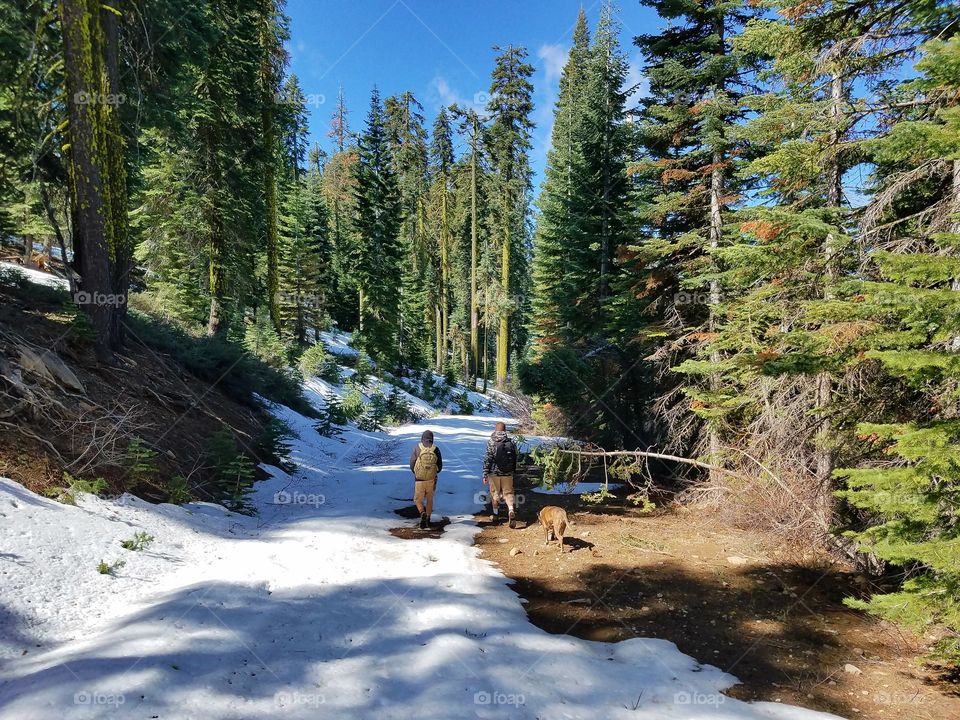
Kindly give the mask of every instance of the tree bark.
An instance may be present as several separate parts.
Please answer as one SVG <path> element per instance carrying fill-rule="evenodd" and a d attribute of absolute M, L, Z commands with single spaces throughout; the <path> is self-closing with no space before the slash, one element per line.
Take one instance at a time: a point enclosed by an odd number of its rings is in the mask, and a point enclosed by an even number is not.
<path fill-rule="evenodd" d="M 75 235 L 80 241 L 78 263 L 81 270 L 80 292 L 77 297 L 86 313 L 90 316 L 95 333 L 94 348 L 99 362 L 112 362 L 113 354 L 111 348 L 112 308 L 104 299 L 112 292 L 109 227 L 112 215 L 104 194 L 108 162 L 104 149 L 109 140 L 98 112 L 98 101 L 104 99 L 106 85 L 100 3 L 96 0 L 60 0 L 59 7 L 64 50 L 64 67 L 69 125 L 71 204 Z"/>
<path fill-rule="evenodd" d="M 475 380 L 479 372 L 479 313 L 477 291 L 478 243 L 477 185 L 477 148 L 479 129 L 474 119 L 471 153 L 471 289 L 470 312 L 470 331 L 471 387 L 475 387 Z"/>
<path fill-rule="evenodd" d="M 816 409 L 818 420 L 815 453 L 816 475 L 818 484 L 819 516 L 818 520 L 822 528 L 828 529 L 832 522 L 834 504 L 832 475 L 835 461 L 834 452 L 829 439 L 831 429 L 829 417 L 829 406 L 832 399 L 833 381 L 829 372 L 823 371 L 816 376 Z M 829 138 L 830 156 L 826 168 L 827 192 L 827 207 L 840 208 L 842 193 L 842 175 L 839 160 L 836 155 L 841 141 L 840 121 L 844 84 L 839 69 L 834 68 L 831 79 L 831 100 L 829 114 L 832 125 Z M 823 248 L 824 274 L 823 297 L 828 300 L 833 295 L 835 240 L 832 232 L 825 236 Z"/>

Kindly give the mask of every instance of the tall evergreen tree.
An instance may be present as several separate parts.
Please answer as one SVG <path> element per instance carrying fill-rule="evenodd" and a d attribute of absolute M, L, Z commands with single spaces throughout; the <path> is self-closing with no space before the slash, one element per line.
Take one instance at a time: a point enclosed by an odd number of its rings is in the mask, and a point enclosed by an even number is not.
<path fill-rule="evenodd" d="M 585 131 L 589 80 L 590 40 L 585 11 L 581 7 L 574 30 L 573 43 L 561 75 L 545 175 L 538 201 L 539 213 L 534 240 L 532 275 L 533 310 L 531 321 L 532 349 L 537 354 L 545 350 L 566 345 L 571 339 L 570 329 L 577 317 L 576 298 L 579 294 L 574 278 L 572 257 L 574 246 L 588 243 L 581 230 L 580 203 L 576 197 L 583 185 Z"/>
<path fill-rule="evenodd" d="M 499 207 L 500 291 L 495 303 L 498 319 L 496 377 L 499 388 L 506 386 L 511 344 L 511 317 L 518 309 L 517 299 L 525 281 L 529 249 L 527 239 L 527 221 L 531 176 L 528 154 L 533 123 L 530 117 L 533 110 L 531 76 L 534 68 L 526 61 L 527 54 L 525 48 L 509 46 L 499 49 L 492 76 L 488 109 L 493 119 L 487 137 L 491 165 L 497 178 Z M 518 333 L 522 321 L 513 329 Z"/>
<path fill-rule="evenodd" d="M 401 287 L 402 248 L 399 237 L 403 218 L 400 193 L 394 172 L 385 115 L 378 90 L 374 87 L 365 130 L 359 138 L 357 163 L 354 167 L 355 199 L 354 229 L 357 237 L 355 253 L 351 260 L 355 269 L 359 294 L 359 312 L 358 345 L 383 366 L 392 366 L 399 358 L 398 340 L 400 316 L 398 303 Z"/>
<path fill-rule="evenodd" d="M 420 367 L 430 360 L 434 313 L 431 301 L 432 291 L 438 279 L 433 273 L 434 268 L 431 259 L 433 248 L 429 247 L 426 224 L 428 178 L 427 173 L 428 158 L 427 135 L 423 123 L 422 107 L 410 91 L 389 99 L 385 101 L 386 130 L 389 141 L 394 174 L 399 188 L 401 213 L 400 242 L 402 250 L 402 285 L 400 315 L 399 351 L 402 364 Z"/>
<path fill-rule="evenodd" d="M 436 320 L 435 367 L 438 372 L 442 372 L 447 361 L 450 344 L 450 330 L 452 263 L 451 215 L 454 157 L 452 127 L 448 111 L 444 106 L 438 113 L 432 128 L 430 154 L 435 233 L 436 237 L 438 267 L 436 274 L 439 280 L 435 293 Z"/>

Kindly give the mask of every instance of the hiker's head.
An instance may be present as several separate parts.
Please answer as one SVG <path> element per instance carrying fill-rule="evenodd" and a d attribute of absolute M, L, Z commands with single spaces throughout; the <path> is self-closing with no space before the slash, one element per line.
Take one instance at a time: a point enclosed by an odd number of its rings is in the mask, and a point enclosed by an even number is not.
<path fill-rule="evenodd" d="M 505 432 L 507 428 L 506 427 L 505 423 L 501 421 L 498 421 L 495 425 L 495 432 Z"/>
<path fill-rule="evenodd" d="M 425 430 L 421 436 L 421 442 L 425 445 L 432 445 L 434 441 L 434 434 L 429 430 Z"/>

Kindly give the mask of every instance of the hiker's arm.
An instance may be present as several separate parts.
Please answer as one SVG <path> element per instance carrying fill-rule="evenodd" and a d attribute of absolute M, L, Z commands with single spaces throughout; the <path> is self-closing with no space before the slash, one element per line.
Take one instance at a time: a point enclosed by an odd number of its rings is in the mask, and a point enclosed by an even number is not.
<path fill-rule="evenodd" d="M 488 443 L 485 453 L 483 470 L 483 474 L 485 478 L 489 475 L 492 469 L 493 458 L 492 447 L 492 443 Z"/>
<path fill-rule="evenodd" d="M 419 447 L 415 446 L 412 451 L 409 462 L 411 472 L 415 472 L 415 467 L 416 461 L 418 457 L 418 453 Z"/>
<path fill-rule="evenodd" d="M 437 463 L 437 471 L 439 472 L 443 469 L 443 464 L 442 455 L 439 447 L 436 447 Z"/>

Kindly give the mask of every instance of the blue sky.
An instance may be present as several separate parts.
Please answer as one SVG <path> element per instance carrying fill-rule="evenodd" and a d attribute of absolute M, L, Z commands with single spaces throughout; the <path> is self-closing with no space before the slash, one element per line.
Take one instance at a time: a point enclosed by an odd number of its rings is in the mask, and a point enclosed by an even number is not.
<path fill-rule="evenodd" d="M 404 0 L 288 0 L 287 13 L 291 18 L 290 68 L 299 78 L 309 103 L 311 137 L 329 149 L 327 134 L 339 87 L 343 87 L 352 130 L 359 131 L 363 126 L 372 87 L 376 84 L 384 97 L 410 89 L 423 105 L 428 127 L 439 107 L 455 102 L 465 103 L 484 102 L 494 58 L 493 44 L 525 45 L 535 69 L 533 78 L 535 103 L 532 159 L 536 185 L 542 177 L 559 77 L 571 42 L 572 29 L 581 4 L 586 9 L 592 32 L 600 12 L 601 0 Z M 640 57 L 632 43 L 633 35 L 655 31 L 661 22 L 654 12 L 630 0 L 620 5 L 619 18 L 623 27 L 622 44 L 631 62 L 631 83 L 642 83 Z"/>

